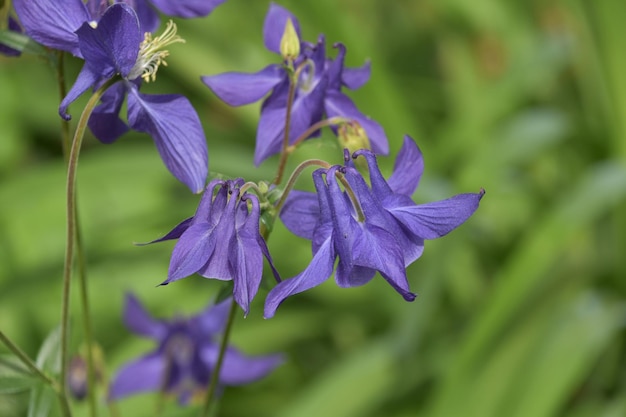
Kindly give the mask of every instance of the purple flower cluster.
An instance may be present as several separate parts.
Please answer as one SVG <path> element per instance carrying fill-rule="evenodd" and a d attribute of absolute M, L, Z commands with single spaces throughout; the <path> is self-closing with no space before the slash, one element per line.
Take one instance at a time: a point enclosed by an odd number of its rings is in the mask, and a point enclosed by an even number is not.
<path fill-rule="evenodd" d="M 342 87 L 357 89 L 366 83 L 370 76 L 370 66 L 368 62 L 362 68 L 344 68 L 346 49 L 342 43 L 334 44 L 339 52 L 335 59 L 327 58 L 325 52 L 325 38 L 321 34 L 316 44 L 301 41 L 300 46 L 300 55 L 293 61 L 293 66 L 300 69 L 292 108 L 289 138 L 291 144 L 312 125 L 322 119 L 324 114 L 329 117 L 339 116 L 355 120 L 364 128 L 369 138 L 373 151 L 378 154 L 387 154 L 389 150 L 387 139 L 383 129 L 378 123 L 361 113 L 350 99 L 341 91 Z M 254 163 L 258 165 L 270 156 L 280 152 L 284 129 L 290 81 L 290 73 L 283 64 L 272 64 L 253 74 L 233 72 L 201 77 L 205 84 L 222 100 L 232 106 L 238 106 L 258 101 L 272 91 L 263 103 L 257 133 Z M 275 4 L 271 4 L 265 19 L 263 31 L 264 44 L 268 50 L 280 54 L 280 43 L 287 21 L 291 19 L 300 40 L 300 26 L 295 16 L 285 9 Z"/>

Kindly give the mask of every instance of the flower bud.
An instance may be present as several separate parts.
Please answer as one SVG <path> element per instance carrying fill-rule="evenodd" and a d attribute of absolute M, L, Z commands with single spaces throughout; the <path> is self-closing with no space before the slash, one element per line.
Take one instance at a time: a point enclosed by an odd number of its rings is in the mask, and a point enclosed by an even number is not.
<path fill-rule="evenodd" d="M 288 18 L 286 23 L 285 28 L 280 44 L 280 51 L 283 58 L 288 61 L 293 61 L 299 56 L 300 52 L 300 42 L 299 38 L 292 21 L 291 18 Z"/>
<path fill-rule="evenodd" d="M 361 149 L 371 149 L 370 142 L 366 132 L 356 120 L 350 120 L 350 121 L 343 123 L 339 126 L 337 134 L 340 145 L 344 148 L 347 148 L 352 153 Z"/>

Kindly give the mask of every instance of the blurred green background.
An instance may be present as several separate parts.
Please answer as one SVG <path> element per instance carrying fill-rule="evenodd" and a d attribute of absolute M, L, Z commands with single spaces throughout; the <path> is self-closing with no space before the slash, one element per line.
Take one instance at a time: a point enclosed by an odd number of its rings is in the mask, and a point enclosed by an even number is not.
<path fill-rule="evenodd" d="M 420 294 L 416 301 L 408 304 L 379 277 L 362 288 L 339 289 L 332 281 L 286 301 L 272 320 L 262 319 L 263 288 L 248 318 L 237 317 L 232 342 L 250 355 L 284 351 L 290 359 L 267 378 L 249 386 L 226 389 L 220 409 L 221 416 L 447 417 L 452 416 L 533 416 L 616 417 L 626 415 L 626 260 L 626 2 L 619 0 L 438 0 L 326 0 L 308 1 L 279 1 L 299 17 L 305 39 L 312 41 L 325 32 L 329 46 L 340 40 L 348 47 L 347 65 L 356 66 L 371 58 L 373 71 L 370 83 L 350 94 L 361 110 L 384 125 L 394 157 L 406 132 L 414 137 L 424 153 L 426 170 L 414 200 L 421 202 L 486 188 L 480 209 L 466 224 L 445 238 L 427 242 L 424 256 L 408 269 L 412 290 Z M 149 136 L 131 133 L 113 145 L 102 145 L 89 135 L 80 161 L 78 185 L 96 337 L 106 356 L 109 374 L 126 361 L 153 348 L 152 342 L 132 336 L 120 321 L 124 292 L 133 291 L 154 315 L 191 314 L 203 308 L 219 289 L 215 281 L 192 277 L 165 287 L 156 287 L 166 276 L 172 243 L 137 248 L 132 243 L 154 239 L 194 212 L 198 199 L 172 178 L 163 166 Z M 0 61 L 0 328 L 32 356 L 59 320 L 64 243 L 64 166 L 59 136 L 58 96 L 54 73 L 44 61 L 28 56 Z M 259 104 L 229 109 L 201 84 L 199 76 L 233 70 L 253 72 L 279 59 L 263 48 L 261 32 L 268 1 L 229 0 L 206 19 L 176 22 L 187 44 L 173 46 L 168 68 L 161 68 L 157 82 L 143 87 L 144 92 L 185 94 L 191 99 L 204 124 L 209 147 L 211 171 L 253 180 L 272 179 L 276 157 L 255 168 L 252 159 Z M 295 276 L 311 259 L 310 244 L 277 227 L 268 244 L 283 277 Z M 289 163 L 317 155 L 338 163 L 342 154 L 328 131 L 321 140 L 309 141 Z M 118 402 L 122 416 L 152 416 L 156 396 L 146 394 Z M 0 416 L 24 416 L 28 393 L 0 396 Z M 73 297 L 74 349 L 79 349 L 81 338 L 78 299 Z M 68 83 L 77 75 L 81 62 L 68 58 Z M 183 415 L 170 400 L 163 416 Z M 379 159 L 386 174 L 393 165 L 393 157 Z M 85 97 L 71 108 L 75 124 Z M 86 406 L 77 403 L 77 415 L 86 415 Z"/>

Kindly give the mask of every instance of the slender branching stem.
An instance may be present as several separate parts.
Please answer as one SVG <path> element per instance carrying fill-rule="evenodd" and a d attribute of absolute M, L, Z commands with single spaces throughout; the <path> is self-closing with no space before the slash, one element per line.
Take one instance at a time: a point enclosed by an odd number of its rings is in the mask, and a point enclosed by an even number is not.
<path fill-rule="evenodd" d="M 222 340 L 220 346 L 219 355 L 211 376 L 203 408 L 201 413 L 201 417 L 208 417 L 219 382 L 219 377 L 230 335 L 237 309 L 237 305 L 233 297 Z"/>
<path fill-rule="evenodd" d="M 276 213 L 279 213 L 287 198 L 289 194 L 295 185 L 299 177 L 305 169 L 311 166 L 317 166 L 328 169 L 331 165 L 327 162 L 322 160 L 316 159 L 312 159 L 303 162 L 299 165 L 298 165 L 289 178 L 286 185 L 282 195 L 278 202 L 276 203 L 275 208 Z"/>
<path fill-rule="evenodd" d="M 115 79 L 107 82 L 92 95 L 82 113 L 76 128 L 69 155 L 66 190 L 67 205 L 66 209 L 67 223 L 66 245 L 63 276 L 63 283 L 61 323 L 61 358 L 60 391 L 62 396 L 67 397 L 67 387 L 68 339 L 70 291 L 71 277 L 73 268 L 74 250 L 76 246 L 77 229 L 76 218 L 76 177 L 78 160 L 82 143 L 86 129 L 88 120 L 92 112 L 102 95 Z"/>
<path fill-rule="evenodd" d="M 289 154 L 293 153 L 299 144 L 305 140 L 313 134 L 318 130 L 322 128 L 327 126 L 331 126 L 346 122 L 348 119 L 340 117 L 334 117 L 329 119 L 325 119 L 317 122 L 312 125 L 299 136 L 294 142 L 294 143 L 287 147 L 286 152 Z"/>
<path fill-rule="evenodd" d="M 15 344 L 0 330 L 0 340 L 31 372 L 54 390 L 59 398 L 63 417 L 71 417 L 71 412 L 66 394 L 64 395 L 61 385 L 56 381 L 46 374 L 40 369 L 37 366 L 24 351 L 23 351 Z"/>

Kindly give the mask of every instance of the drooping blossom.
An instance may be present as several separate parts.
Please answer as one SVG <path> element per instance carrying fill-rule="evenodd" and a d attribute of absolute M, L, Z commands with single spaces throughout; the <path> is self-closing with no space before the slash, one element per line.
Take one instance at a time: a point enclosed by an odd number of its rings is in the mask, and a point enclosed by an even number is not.
<path fill-rule="evenodd" d="M 205 136 L 198 116 L 188 99 L 180 95 L 147 95 L 139 92 L 141 79 L 154 80 L 158 67 L 169 53 L 162 48 L 169 44 L 182 41 L 176 34 L 176 27 L 170 22 L 162 35 L 153 38 L 150 32 L 142 35 L 136 14 L 131 7 L 123 3 L 115 4 L 107 8 L 97 22 L 92 20 L 86 8 L 79 0 L 66 2 L 61 12 L 57 3 L 52 4 L 49 0 L 18 1 L 14 4 L 29 36 L 47 46 L 68 51 L 84 59 L 85 63 L 74 84 L 59 106 L 59 114 L 68 120 L 67 107 L 87 90 L 97 88 L 114 77 L 121 79 L 109 87 L 101 97 L 101 104 L 94 109 L 88 123 L 90 130 L 102 143 L 112 143 L 131 128 L 149 134 L 154 140 L 163 161 L 172 174 L 194 192 L 199 192 L 203 189 L 208 171 L 208 155 Z M 128 125 L 120 119 L 119 114 L 126 96 L 128 99 Z"/>
<path fill-rule="evenodd" d="M 234 285 L 234 299 L 248 315 L 250 303 L 258 291 L 263 271 L 263 256 L 267 259 L 278 281 L 280 279 L 275 269 L 266 244 L 259 231 L 260 209 L 258 198 L 253 194 L 239 191 L 244 182 L 242 178 L 232 180 L 213 179 L 206 188 L 195 215 L 176 226 L 170 233 L 154 242 L 172 239 L 178 239 L 171 258 L 167 280 L 162 283 L 167 284 L 196 273 L 204 277 L 222 280 L 232 280 Z"/>
<path fill-rule="evenodd" d="M 220 337 L 224 330 L 228 315 L 230 299 L 207 308 L 198 314 L 190 317 L 176 317 L 170 320 L 154 319 L 133 295 L 126 295 L 124 322 L 131 331 L 139 335 L 153 339 L 157 344 L 156 349 L 124 365 L 113 378 L 109 388 L 109 400 L 115 400 L 142 392 L 162 392 L 176 396 L 182 404 L 188 402 L 194 394 L 205 392 L 218 359 Z M 232 386 L 248 384 L 264 377 L 284 361 L 282 355 L 273 355 L 250 357 L 229 346 L 226 350 L 219 377 L 219 386 Z"/>
<path fill-rule="evenodd" d="M 384 154 L 388 152 L 387 139 L 381 126 L 358 111 L 353 102 L 340 91 L 343 86 L 352 89 L 361 87 L 369 78 L 369 62 L 360 68 L 344 68 L 345 47 L 340 46 L 338 57 L 334 60 L 326 59 L 324 35 L 320 35 L 316 44 L 300 41 L 300 55 L 291 63 L 271 64 L 256 73 L 229 72 L 212 76 L 202 76 L 203 82 L 222 100 L 233 107 L 253 103 L 268 95 L 261 106 L 261 114 L 257 131 L 254 162 L 257 166 L 268 157 L 280 152 L 284 134 L 290 79 L 290 71 L 285 67 L 291 64 L 299 75 L 295 91 L 291 114 L 289 140 L 291 145 L 312 125 L 321 120 L 325 113 L 328 117 L 341 116 L 357 120 L 364 128 L 370 138 L 374 152 Z M 299 22 L 294 15 L 282 7 L 272 3 L 265 18 L 263 32 L 265 47 L 271 51 L 281 55 L 280 44 L 288 21 L 291 21 L 299 40 L 301 38 Z"/>
<path fill-rule="evenodd" d="M 405 268 L 421 256 L 425 239 L 434 239 L 445 235 L 466 221 L 477 209 L 484 192 L 460 194 L 445 200 L 423 204 L 415 204 L 410 197 L 417 187 L 423 171 L 423 161 L 421 153 L 411 138 L 407 136 L 395 162 L 394 171 L 389 180 L 385 180 L 378 167 L 375 155 L 369 150 L 356 151 L 352 156 L 346 153 L 346 165 L 317 170 L 312 174 L 317 193 L 296 191 L 289 196 L 281 212 L 281 219 L 291 232 L 312 241 L 313 259 L 307 268 L 297 276 L 281 282 L 268 293 L 265 306 L 265 318 L 273 317 L 280 303 L 288 297 L 319 285 L 331 276 L 338 257 L 335 278 L 339 287 L 351 287 L 363 285 L 371 280 L 377 272 L 407 301 L 413 301 L 416 295 L 410 291 Z M 370 186 L 355 167 L 353 159 L 364 157 L 368 165 Z M 347 183 L 351 192 L 340 186 L 340 178 Z"/>

